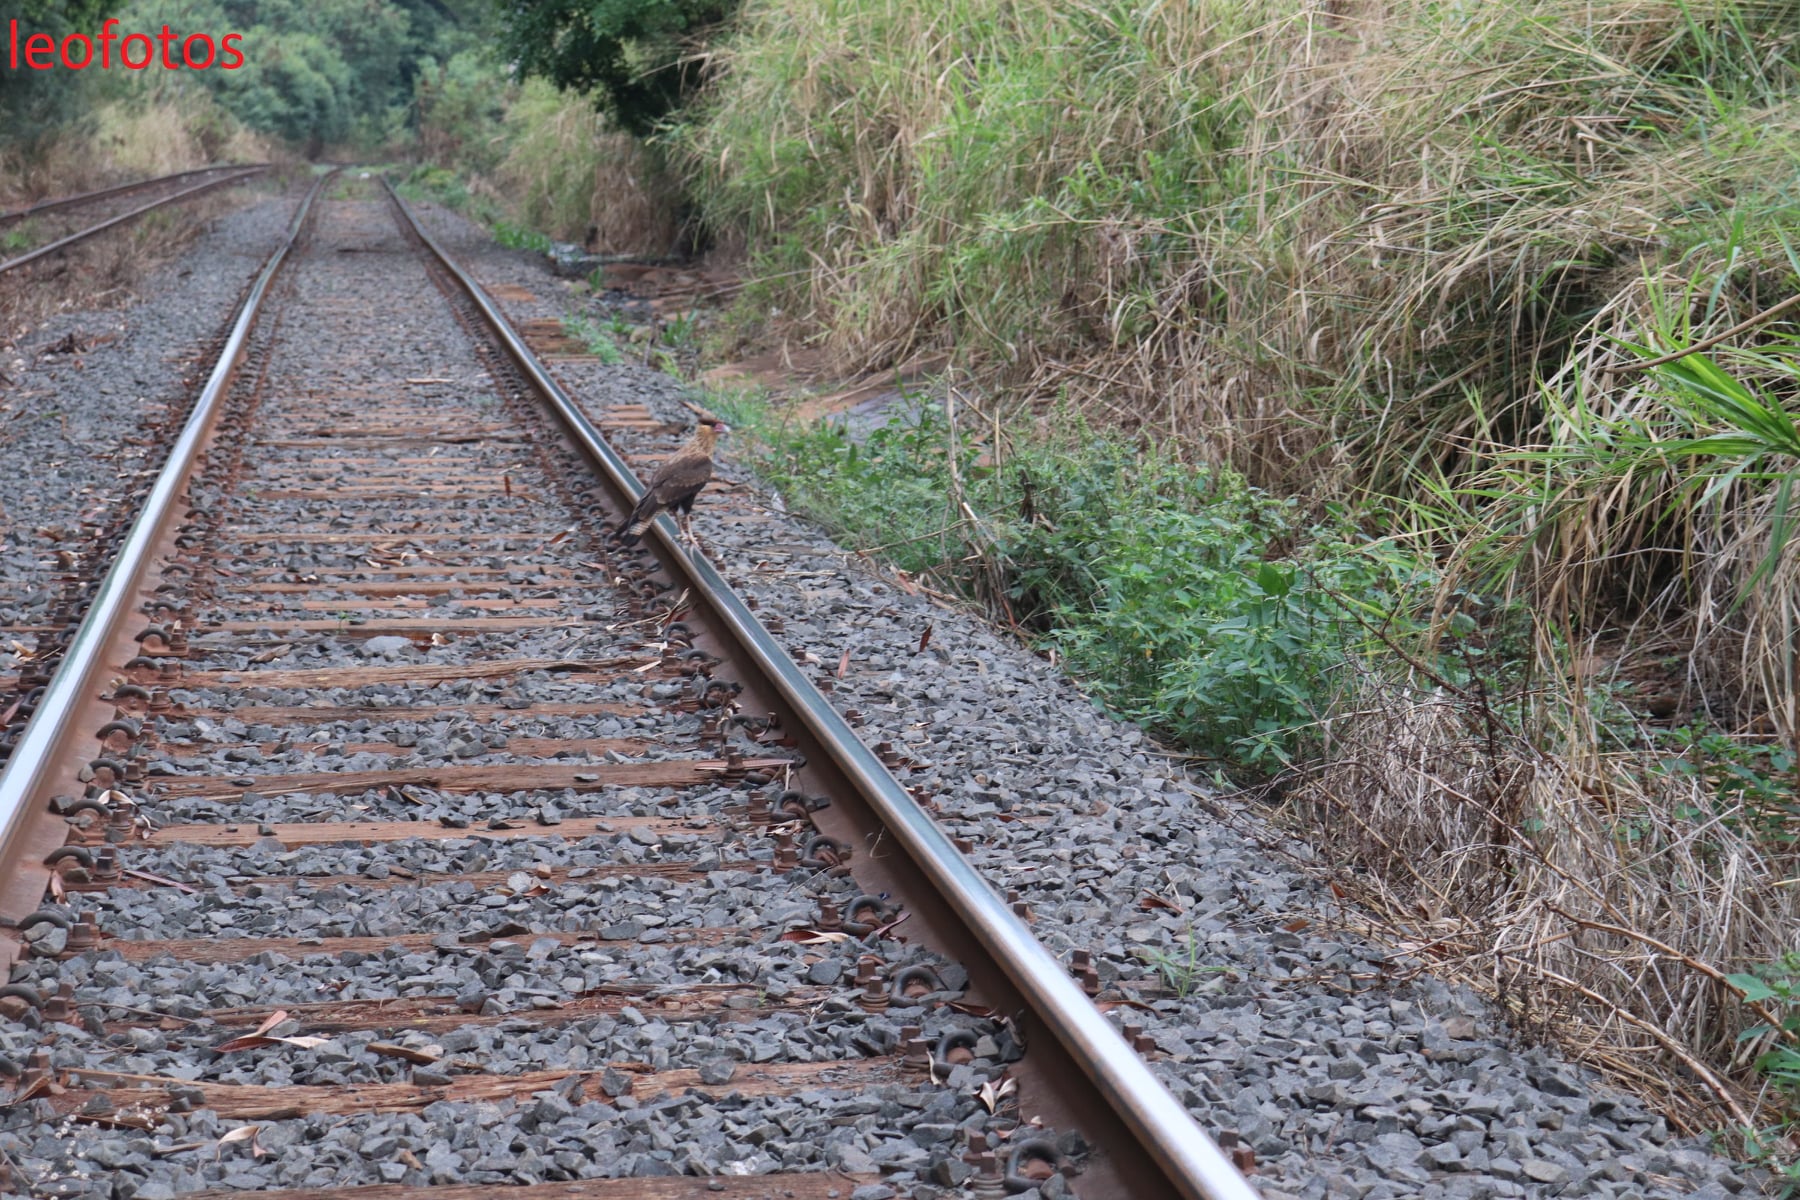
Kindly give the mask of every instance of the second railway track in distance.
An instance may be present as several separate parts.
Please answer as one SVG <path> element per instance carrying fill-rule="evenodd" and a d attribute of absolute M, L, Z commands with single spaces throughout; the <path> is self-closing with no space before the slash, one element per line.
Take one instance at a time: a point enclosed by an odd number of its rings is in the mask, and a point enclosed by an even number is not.
<path fill-rule="evenodd" d="M 18 956 L 6 1012 L 30 1028 L 0 1124 L 26 1141 L 5 1191 L 107 1196 L 119 1171 L 141 1177 L 140 1196 L 253 1190 L 265 1195 L 469 1197 L 847 1197 L 897 1170 L 950 1194 L 997 1195 L 1034 1186 L 1091 1197 L 1253 1195 L 1084 1000 L 1068 1003 L 1074 984 L 936 835 L 867 750 L 842 745 L 770 658 L 772 642 L 703 563 L 689 570 L 663 530 L 646 548 L 622 552 L 605 538 L 627 502 L 598 474 L 591 429 L 561 425 L 448 265 L 434 261 L 395 202 L 367 183 L 345 198 L 315 196 L 257 317 L 167 526 L 132 535 L 152 547 L 142 579 L 113 582 L 124 624 L 78 633 L 63 677 L 32 699 L 66 727 L 29 730 L 8 763 L 4 917 Z M 98 646 L 89 675 L 64 677 Z"/>
<path fill-rule="evenodd" d="M 114 186 L 78 195 L 41 201 L 24 208 L 0 214 L 0 228 L 12 239 L 25 238 L 31 247 L 0 251 L 0 275 L 18 270 L 167 205 L 203 195 L 215 189 L 253 179 L 269 168 L 265 163 L 201 168 Z M 168 193 L 146 200 L 143 194 L 165 189 Z M 11 281 L 7 286 L 23 286 Z"/>

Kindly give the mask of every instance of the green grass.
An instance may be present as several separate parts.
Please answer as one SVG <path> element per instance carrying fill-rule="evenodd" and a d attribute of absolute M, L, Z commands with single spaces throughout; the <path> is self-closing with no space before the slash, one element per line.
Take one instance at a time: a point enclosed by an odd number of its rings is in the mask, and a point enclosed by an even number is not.
<path fill-rule="evenodd" d="M 487 226 L 498 245 L 542 253 L 550 249 L 553 241 L 548 235 L 510 220 L 499 205 L 471 189 L 466 179 L 448 168 L 421 163 L 395 189 L 405 198 L 411 200 L 428 200 L 462 214 Z"/>
<path fill-rule="evenodd" d="M 615 338 L 617 322 L 610 326 L 602 326 L 586 316 L 572 314 L 562 317 L 563 328 L 573 337 L 580 341 L 606 365 L 617 365 L 625 362 L 625 357 Z"/>

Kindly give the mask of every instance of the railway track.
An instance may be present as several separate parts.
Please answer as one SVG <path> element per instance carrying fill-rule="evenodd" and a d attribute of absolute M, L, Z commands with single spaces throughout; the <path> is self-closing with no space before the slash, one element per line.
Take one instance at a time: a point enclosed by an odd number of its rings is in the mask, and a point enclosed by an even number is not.
<path fill-rule="evenodd" d="M 212 167 L 176 173 L 63 198 L 41 201 L 21 209 L 0 213 L 0 230 L 17 226 L 30 232 L 29 239 L 39 245 L 0 261 L 0 274 L 14 271 L 170 204 L 196 197 L 223 186 L 246 181 L 268 170 L 268 163 L 239 166 Z M 141 203 L 131 202 L 143 193 L 173 187 L 172 192 Z M 96 221 L 94 209 L 111 210 Z M 211 176 L 198 182 L 187 182 L 201 176 Z"/>
<path fill-rule="evenodd" d="M 683 554 L 665 521 L 641 548 L 622 552 L 605 538 L 657 450 L 628 465 L 603 439 L 610 424 L 670 451 L 678 438 L 643 410 L 617 408 L 590 425 L 465 274 L 434 250 L 390 193 L 321 200 L 320 182 L 258 283 L 106 579 L 71 589 L 64 644 L 11 683 L 32 720 L 11 744 L 0 784 L 0 947 L 13 962 L 0 1036 L 16 1070 L 0 1128 L 17 1139 L 7 1191 L 103 1195 L 126 1172 L 140 1196 L 242 1189 L 284 1195 L 458 1197 L 492 1185 L 528 1197 L 887 1195 L 885 1179 L 974 1194 L 1251 1197 L 1253 1193 L 988 882 L 980 878 L 704 559 Z"/>

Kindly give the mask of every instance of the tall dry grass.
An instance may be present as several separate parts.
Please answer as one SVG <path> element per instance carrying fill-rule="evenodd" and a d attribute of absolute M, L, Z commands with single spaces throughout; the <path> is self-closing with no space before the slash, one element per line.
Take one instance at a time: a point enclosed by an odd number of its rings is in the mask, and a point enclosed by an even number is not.
<path fill-rule="evenodd" d="M 1726 976 L 1789 951 L 1800 910 L 1793 853 L 1769 837 L 1770 813 L 1751 790 L 1724 797 L 1697 757 L 1618 743 L 1618 710 L 1607 720 L 1604 682 L 1568 675 L 1515 695 L 1493 695 L 1418 673 L 1402 678 L 1369 676 L 1344 712 L 1321 723 L 1331 751 L 1290 788 L 1291 813 L 1331 861 L 1357 864 L 1336 877 L 1375 933 L 1437 970 L 1458 974 L 1502 1000 L 1526 1031 L 1566 1045 L 1667 1103 L 1691 1131 L 1761 1126 L 1780 1117 L 1790 1101 L 1763 1089 L 1750 1065 L 1778 1036 L 1741 1037 L 1745 1030 L 1783 1015 L 1745 1002 Z"/>
<path fill-rule="evenodd" d="M 562 241 L 586 243 L 597 253 L 665 255 L 674 252 L 683 231 L 677 195 L 655 150 L 614 129 L 588 98 L 559 92 L 538 80 L 526 84 L 507 111 L 503 139 L 507 149 L 493 174 L 493 189 L 520 223 Z"/>
<path fill-rule="evenodd" d="M 282 156 L 273 144 L 234 121 L 203 92 L 144 91 L 105 101 L 52 132 L 27 140 L 0 139 L 0 208 L 217 163 L 272 161 Z"/>
<path fill-rule="evenodd" d="M 750 4 L 709 110 L 676 138 L 712 223 L 766 245 L 767 297 L 813 329 L 843 368 L 880 368 L 938 343 L 984 375 L 1040 395 L 1065 391 L 1281 485 L 1337 467 L 1349 482 L 1434 463 L 1536 420 L 1518 407 L 1539 368 L 1562 357 L 1596 312 L 1635 287 L 1639 259 L 1675 257 L 1726 230 L 1748 203 L 1765 235 L 1779 228 L 1796 148 L 1790 0 L 1696 8 L 1670 0 L 1538 1 L 1483 5 L 1283 0 L 1153 6 L 976 0 L 913 6 L 890 0 L 764 0 Z"/>

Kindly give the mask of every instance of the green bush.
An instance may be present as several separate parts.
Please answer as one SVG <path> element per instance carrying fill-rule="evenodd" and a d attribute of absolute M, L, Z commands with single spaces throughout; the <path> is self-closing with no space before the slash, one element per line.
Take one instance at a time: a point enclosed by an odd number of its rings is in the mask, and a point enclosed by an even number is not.
<path fill-rule="evenodd" d="M 957 444 L 940 409 L 927 406 L 858 440 L 837 423 L 800 427 L 778 423 L 767 410 L 739 403 L 731 413 L 757 435 L 760 469 L 791 505 L 913 573 L 929 573 L 966 594 L 993 600 L 1045 651 L 1055 651 L 1105 707 L 1198 751 L 1256 769 L 1276 768 L 1296 752 L 1340 685 L 1339 666 L 1382 649 L 1376 628 L 1402 633 L 1436 581 L 1428 568 L 1391 543 L 1366 537 L 1336 510 L 1317 516 L 1251 487 L 1230 468 L 1187 465 L 1166 452 L 1095 434 L 1076 422 L 1053 442 L 1016 446 L 999 467 L 985 465 L 976 447 Z"/>

